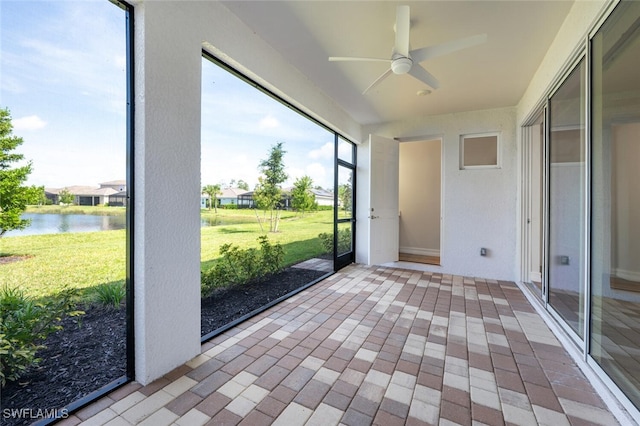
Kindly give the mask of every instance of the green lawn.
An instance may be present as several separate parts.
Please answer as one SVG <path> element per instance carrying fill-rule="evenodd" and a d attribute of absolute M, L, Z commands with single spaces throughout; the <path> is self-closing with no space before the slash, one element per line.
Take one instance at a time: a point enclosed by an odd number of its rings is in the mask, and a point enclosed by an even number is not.
<path fill-rule="evenodd" d="M 125 230 L 85 233 L 56 234 L 0 238 L 0 254 L 5 255 L 18 255 L 29 256 L 25 260 L 0 265 L 0 273 L 3 283 L 22 288 L 30 295 L 38 297 L 54 294 L 66 285 L 85 291 L 100 284 L 123 281 L 125 277 Z M 285 263 L 289 265 L 321 254 L 323 250 L 317 235 L 322 232 L 331 232 L 333 219 L 331 210 L 301 215 L 291 212 L 283 212 L 278 233 L 268 233 L 269 223 L 262 224 L 272 243 L 280 242 L 285 250 Z M 250 210 L 219 210 L 217 215 L 213 212 L 203 212 L 201 217 L 217 217 L 221 225 L 202 228 L 201 266 L 204 271 L 219 255 L 219 246 L 227 242 L 245 248 L 258 246 L 257 239 L 262 233 L 254 212 Z M 91 207 L 79 208 L 86 212 Z M 74 209 L 72 205 L 61 209 Z M 109 207 L 96 209 L 115 209 Z M 54 210 L 47 213 L 59 213 Z"/>

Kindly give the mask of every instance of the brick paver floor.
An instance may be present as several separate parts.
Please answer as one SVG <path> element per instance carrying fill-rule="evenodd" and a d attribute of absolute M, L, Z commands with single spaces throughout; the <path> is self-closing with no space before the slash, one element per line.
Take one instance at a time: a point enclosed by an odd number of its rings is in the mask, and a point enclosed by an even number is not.
<path fill-rule="evenodd" d="M 154 425 L 324 425 L 493 425 L 618 425 L 597 393 L 514 283 L 398 269 L 353 265 L 202 345 L 202 354 L 146 387 L 132 382 L 71 416 L 63 424 Z"/>

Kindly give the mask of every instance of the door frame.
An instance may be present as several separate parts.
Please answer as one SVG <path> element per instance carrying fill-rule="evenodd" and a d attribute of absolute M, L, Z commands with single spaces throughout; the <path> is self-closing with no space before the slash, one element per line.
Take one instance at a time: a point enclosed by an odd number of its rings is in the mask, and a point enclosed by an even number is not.
<path fill-rule="evenodd" d="M 422 142 L 439 141 L 440 169 L 439 179 L 440 195 L 439 200 L 440 204 L 439 213 L 438 229 L 439 235 L 439 245 L 438 249 L 440 262 L 436 265 L 430 265 L 432 266 L 441 267 L 443 264 L 444 243 L 445 239 L 443 238 L 444 232 L 444 223 L 445 177 L 445 153 L 444 134 L 439 134 L 437 135 L 420 136 L 410 137 L 405 137 L 395 138 L 400 144 L 404 143 L 415 142 L 419 143 Z"/>
<path fill-rule="evenodd" d="M 352 157 L 353 161 L 351 163 L 339 158 L 338 148 L 339 144 L 339 137 L 336 133 L 334 147 L 334 156 L 335 160 L 334 169 L 334 233 L 333 250 L 334 271 L 337 271 L 355 261 L 356 245 L 356 214 L 357 210 L 356 206 L 357 176 L 357 150 L 354 144 L 350 142 L 352 151 Z M 351 217 L 347 218 L 339 218 L 339 168 L 341 167 L 351 170 L 352 175 L 351 196 Z M 339 252 L 339 223 L 350 223 L 351 229 L 351 250 L 344 253 Z"/>
<path fill-rule="evenodd" d="M 540 294 L 536 293 L 546 305 L 546 277 L 547 237 L 547 223 L 546 219 L 547 203 L 546 189 L 547 185 L 547 176 L 545 163 L 547 144 L 547 113 L 546 102 L 537 107 L 521 128 L 522 144 L 521 167 L 522 172 L 521 187 L 522 198 L 521 203 L 521 262 L 520 281 L 531 285 L 532 259 L 532 238 L 533 230 L 531 224 L 531 220 L 533 204 L 532 198 L 538 195 L 540 207 L 539 219 L 540 225 L 539 247 L 540 253 Z M 534 194 L 532 185 L 533 155 L 539 155 L 540 190 L 539 194 Z M 533 153 L 534 132 L 537 133 L 540 119 L 542 128 L 539 153 Z"/>

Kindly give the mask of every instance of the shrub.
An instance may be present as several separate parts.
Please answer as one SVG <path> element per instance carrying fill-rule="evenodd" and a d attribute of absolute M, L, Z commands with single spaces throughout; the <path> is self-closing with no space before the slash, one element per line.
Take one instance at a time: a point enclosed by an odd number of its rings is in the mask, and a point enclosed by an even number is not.
<path fill-rule="evenodd" d="M 331 233 L 320 233 L 318 236 L 321 241 L 321 243 L 326 253 L 332 253 L 333 251 L 333 245 L 334 243 L 333 238 L 333 234 Z"/>
<path fill-rule="evenodd" d="M 258 238 L 260 248 L 241 249 L 237 246 L 229 244 L 222 245 L 220 249 L 221 258 L 217 260 L 213 267 L 201 273 L 201 289 L 203 298 L 209 295 L 216 289 L 249 283 L 283 270 L 284 250 L 279 243 L 271 244 L 267 236 L 263 235 Z"/>
<path fill-rule="evenodd" d="M 36 355 L 37 351 L 45 347 L 42 343 L 50 333 L 63 329 L 60 322 L 64 316 L 78 316 L 85 313 L 76 309 L 74 300 L 77 294 L 75 289 L 64 289 L 56 296 L 43 301 L 36 301 L 25 295 L 22 290 L 5 286 L 0 291 L 0 376 L 2 387 L 9 381 L 15 381 L 30 367 L 40 362 Z"/>
<path fill-rule="evenodd" d="M 350 228 L 343 228 L 338 230 L 338 253 L 344 253 L 350 250 L 351 246 L 351 241 L 352 237 Z M 318 235 L 318 236 L 326 253 L 333 253 L 333 246 L 334 242 L 332 233 L 322 233 Z"/>
<path fill-rule="evenodd" d="M 124 283 L 120 282 L 116 282 L 112 283 L 102 284 L 94 288 L 94 297 L 97 302 L 105 306 L 110 306 L 114 308 L 119 308 L 123 300 L 126 295 L 126 289 Z"/>

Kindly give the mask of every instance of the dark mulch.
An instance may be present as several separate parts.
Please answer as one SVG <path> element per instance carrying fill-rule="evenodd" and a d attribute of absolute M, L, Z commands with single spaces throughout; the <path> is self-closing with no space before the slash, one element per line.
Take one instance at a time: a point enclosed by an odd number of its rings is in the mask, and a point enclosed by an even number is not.
<path fill-rule="evenodd" d="M 326 274 L 326 272 L 297 268 L 290 268 L 266 280 L 246 285 L 218 291 L 212 296 L 202 300 L 201 307 L 201 336 L 209 333 L 261 307 L 266 305 L 283 296 Z"/>
<path fill-rule="evenodd" d="M 125 310 L 92 306 L 87 308 L 78 325 L 73 317 L 64 319 L 62 324 L 64 329 L 48 337 L 45 343 L 47 348 L 37 353 L 42 362 L 20 378 L 17 382 L 9 383 L 2 389 L 0 423 L 8 425 L 19 425 L 30 424 L 29 420 L 5 417 L 5 409 L 24 408 L 35 410 L 61 408 L 126 375 L 125 326 Z M 260 282 L 219 291 L 212 296 L 202 300 L 201 333 L 205 335 L 301 287 L 325 274 L 324 272 L 295 268 L 291 268 Z"/>

